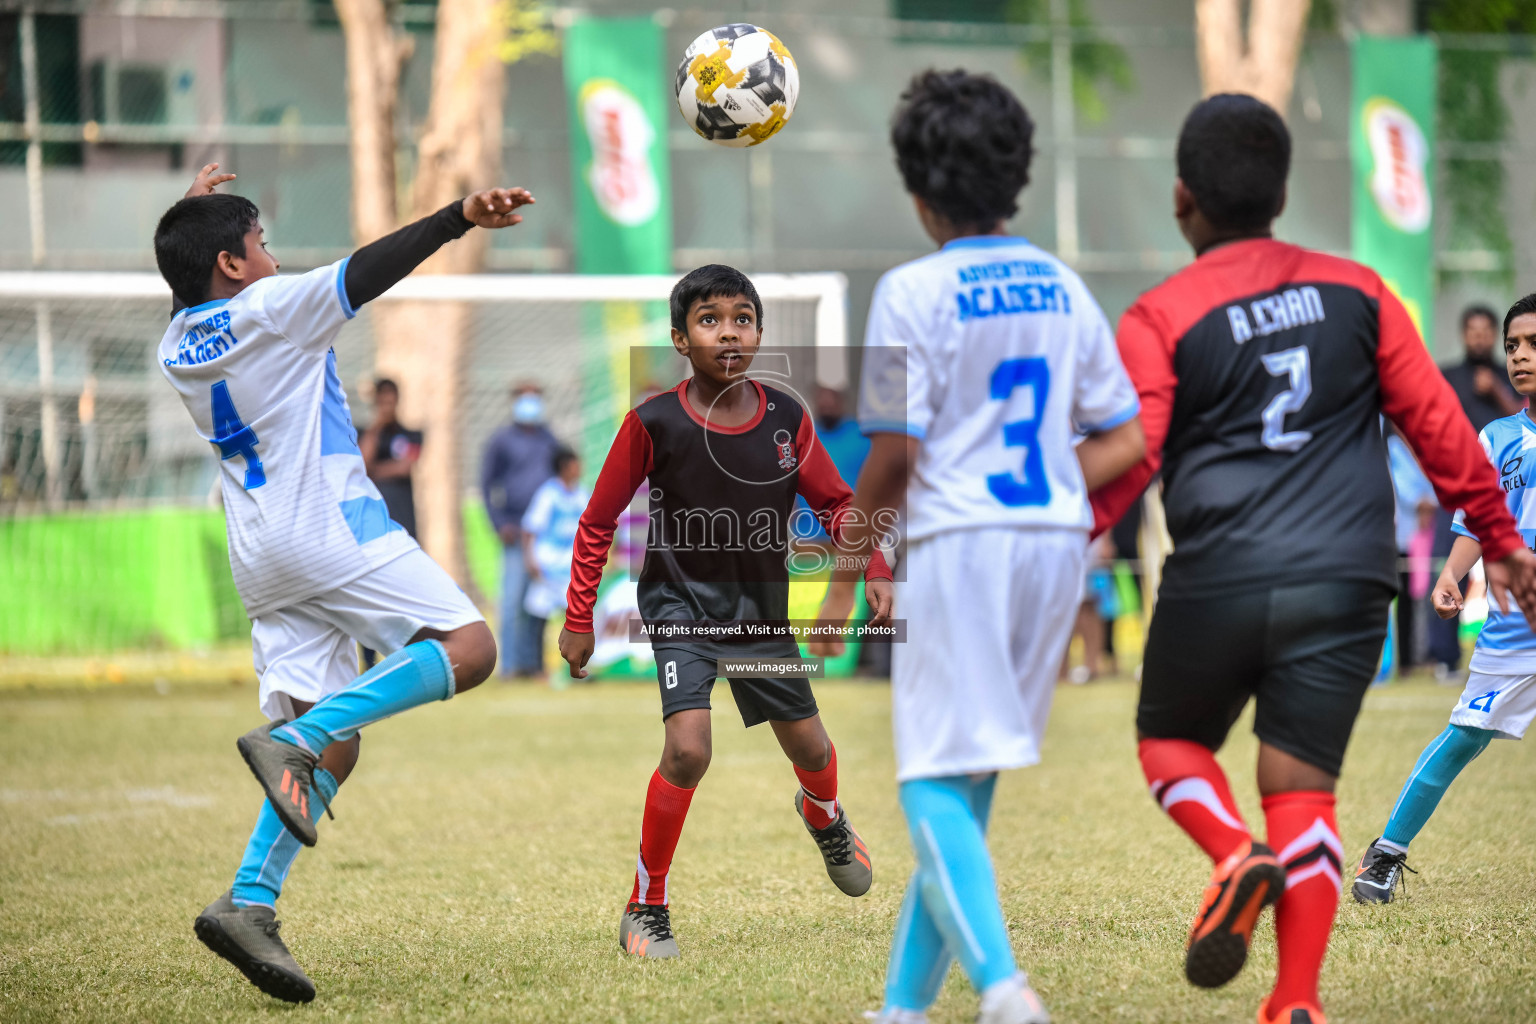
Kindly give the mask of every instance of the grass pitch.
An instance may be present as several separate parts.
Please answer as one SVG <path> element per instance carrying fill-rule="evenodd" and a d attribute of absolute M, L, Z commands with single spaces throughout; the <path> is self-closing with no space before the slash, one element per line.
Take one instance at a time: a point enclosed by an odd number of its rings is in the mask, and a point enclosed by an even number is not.
<path fill-rule="evenodd" d="M 316 1003 L 297 1009 L 264 997 L 193 938 L 191 919 L 228 885 L 257 808 L 258 792 L 232 741 L 259 720 L 253 686 L 161 685 L 159 690 L 0 692 L 0 1021 L 419 1021 L 840 1022 L 879 1005 L 888 941 L 911 860 L 894 789 L 886 687 L 852 682 L 819 687 L 824 716 L 838 747 L 844 798 L 875 856 L 876 887 L 857 901 L 835 891 L 790 804 L 796 781 L 766 728 L 743 732 L 725 687 L 718 687 L 714 765 L 696 797 L 672 872 L 673 915 L 685 958 L 664 963 L 629 960 L 617 949 L 617 919 L 630 886 L 644 789 L 662 742 L 653 687 L 619 684 L 557 692 L 494 685 L 369 728 L 358 770 L 342 790 L 317 848 L 301 854 L 279 908 L 285 937 L 320 989 Z M 1209 865 L 1148 799 L 1134 756 L 1130 683 L 1061 689 L 1041 766 L 1004 775 L 996 799 L 992 843 L 1015 949 L 1059 1022 L 1250 1022 L 1275 967 L 1267 916 L 1246 971 L 1223 991 L 1199 992 L 1182 980 L 1182 943 Z M 1465 773 L 1415 847 L 1409 898 L 1386 908 L 1360 908 L 1346 897 L 1322 986 L 1332 1022 L 1530 1022 L 1536 967 L 1536 746 L 1497 742 Z M 1375 836 L 1421 746 L 1443 728 L 1453 691 L 1414 683 L 1373 692 L 1357 730 L 1340 793 L 1342 836 L 1352 858 Z M 1223 757 L 1250 822 L 1261 822 L 1251 777 L 1255 745 L 1243 722 Z M 931 1018 L 936 1022 L 970 1021 L 976 1000 L 955 970 Z"/>

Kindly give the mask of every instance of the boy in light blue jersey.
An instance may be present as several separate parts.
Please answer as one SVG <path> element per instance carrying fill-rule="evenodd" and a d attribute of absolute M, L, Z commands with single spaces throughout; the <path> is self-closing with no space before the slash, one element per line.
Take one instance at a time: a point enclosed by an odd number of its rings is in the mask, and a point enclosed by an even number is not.
<path fill-rule="evenodd" d="M 279 263 L 267 250 L 258 210 L 248 199 L 216 191 L 234 177 L 209 164 L 184 198 L 161 216 L 154 238 L 156 262 L 174 297 L 175 308 L 157 352 L 162 371 L 189 411 L 191 426 L 217 456 L 233 580 L 249 618 L 261 709 L 270 721 L 235 741 L 265 795 L 232 886 L 194 919 L 197 937 L 265 993 L 288 1002 L 311 1002 L 317 990 L 278 934 L 275 904 L 301 847 L 317 844 L 317 822 L 357 763 L 361 729 L 384 718 L 471 688 L 487 678 L 495 662 L 495 642 L 480 613 L 456 584 L 389 515 L 386 503 L 367 474 L 331 344 L 346 322 L 443 246 L 472 230 L 511 227 L 533 198 L 524 188 L 476 192 L 365 246 L 337 263 L 298 275 L 278 275 Z M 358 677 L 354 641 L 387 656 Z"/>
<path fill-rule="evenodd" d="M 1467 683 L 1444 731 L 1423 750 L 1396 803 L 1381 837 L 1370 845 L 1361 859 L 1353 886 L 1354 899 L 1365 904 L 1389 904 L 1402 880 L 1409 847 L 1456 776 L 1496 738 L 1521 739 L 1536 716 L 1536 637 L 1518 607 L 1505 612 L 1490 600 L 1488 616 L 1472 655 Z M 1499 478 L 1526 546 L 1536 548 L 1536 496 L 1527 489 L 1536 476 L 1536 423 L 1529 409 L 1489 423 L 1478 437 Z M 1536 293 L 1515 302 L 1503 321 L 1507 370 L 1517 392 L 1523 396 L 1536 395 Z M 1452 529 L 1458 534 L 1432 596 L 1435 611 L 1444 619 L 1454 618 L 1462 607 L 1461 580 L 1482 555 L 1481 545 L 1457 513 Z"/>

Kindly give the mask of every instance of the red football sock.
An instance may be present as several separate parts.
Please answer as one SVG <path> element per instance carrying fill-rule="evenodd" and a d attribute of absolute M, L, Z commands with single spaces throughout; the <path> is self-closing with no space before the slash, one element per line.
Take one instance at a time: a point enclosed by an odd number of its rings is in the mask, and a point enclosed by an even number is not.
<path fill-rule="evenodd" d="M 1170 816 L 1214 861 L 1219 863 L 1244 843 L 1251 840 L 1251 835 L 1235 804 L 1226 776 L 1209 749 L 1197 743 L 1174 739 L 1143 739 L 1138 746 L 1139 757 L 1153 796 Z"/>
<path fill-rule="evenodd" d="M 1287 887 L 1276 908 L 1276 927 L 1278 950 L 1277 984 L 1266 1005 L 1278 1010 L 1296 1001 L 1319 1005 L 1318 980 L 1340 895 L 1343 848 L 1337 832 L 1334 794 L 1318 791 L 1295 791 L 1266 796 L 1262 802 L 1268 829 L 1268 840 L 1287 871 Z"/>
<path fill-rule="evenodd" d="M 829 743 L 830 756 L 826 766 L 818 771 L 810 771 L 794 765 L 794 771 L 806 795 L 802 802 L 802 810 L 808 823 L 816 829 L 826 828 L 836 819 L 835 803 L 837 795 L 837 758 L 835 748 Z M 821 805 L 832 805 L 831 810 Z"/>
<path fill-rule="evenodd" d="M 684 823 L 694 790 L 677 787 L 663 778 L 658 769 L 650 778 L 642 823 L 642 837 L 638 858 L 635 884 L 629 903 L 668 904 L 667 880 L 670 866 Z"/>

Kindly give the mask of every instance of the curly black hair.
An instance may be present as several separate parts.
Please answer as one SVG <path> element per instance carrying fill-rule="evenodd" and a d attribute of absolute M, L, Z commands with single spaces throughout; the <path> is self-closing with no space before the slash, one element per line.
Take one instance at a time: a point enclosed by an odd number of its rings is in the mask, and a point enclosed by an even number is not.
<path fill-rule="evenodd" d="M 1219 229 L 1241 231 L 1265 229 L 1282 210 L 1291 156 L 1291 136 L 1281 117 L 1271 106 L 1252 96 L 1235 92 L 1212 95 L 1196 104 L 1185 119 L 1177 144 L 1177 173 L 1208 221 Z"/>
<path fill-rule="evenodd" d="M 892 123 L 891 138 L 906 189 L 956 226 L 987 228 L 1018 213 L 1017 196 L 1029 180 L 1034 122 L 1014 94 L 990 76 L 958 70 L 943 72 L 930 69 L 915 76 L 902 96 Z"/>

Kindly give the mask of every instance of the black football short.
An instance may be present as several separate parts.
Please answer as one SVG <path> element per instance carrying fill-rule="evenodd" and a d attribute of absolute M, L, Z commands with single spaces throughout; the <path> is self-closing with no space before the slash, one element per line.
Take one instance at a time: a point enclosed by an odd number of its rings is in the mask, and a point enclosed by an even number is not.
<path fill-rule="evenodd" d="M 1156 603 L 1145 651 L 1136 727 L 1143 736 L 1194 741 L 1214 750 L 1220 747 L 1251 696 L 1256 702 L 1254 732 L 1261 741 L 1337 776 L 1363 697 L 1377 670 L 1386 634 L 1392 591 L 1378 582 L 1330 581 L 1271 589 L 1186 598 L 1163 598 Z"/>
<path fill-rule="evenodd" d="M 717 677 L 718 653 L 691 648 L 658 646 L 654 649 L 662 703 L 663 719 L 678 711 L 689 709 L 711 709 L 710 695 Z M 808 679 L 804 676 L 783 678 L 733 678 L 729 680 L 732 694 L 745 726 L 750 727 L 766 721 L 794 721 L 815 716 L 818 710 Z M 769 657 L 797 656 L 798 652 L 775 651 Z M 757 652 L 748 651 L 734 656 L 751 656 Z"/>

